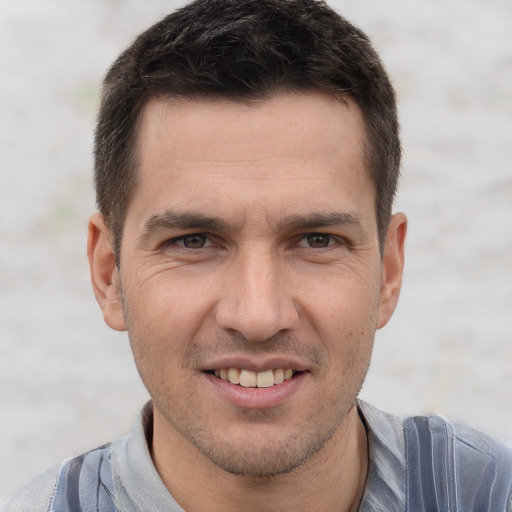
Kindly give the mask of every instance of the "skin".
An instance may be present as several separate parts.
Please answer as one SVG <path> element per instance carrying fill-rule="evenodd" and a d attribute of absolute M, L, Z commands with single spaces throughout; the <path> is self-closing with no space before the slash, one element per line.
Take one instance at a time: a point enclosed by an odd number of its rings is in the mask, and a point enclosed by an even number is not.
<path fill-rule="evenodd" d="M 401 284 L 406 220 L 402 213 L 392 216 L 383 253 L 379 251 L 375 210 L 375 192 L 366 171 L 364 158 L 365 126 L 359 107 L 352 101 L 345 103 L 319 92 L 300 94 L 284 94 L 249 105 L 225 101 L 153 100 L 144 107 L 139 134 L 139 181 L 127 211 L 119 269 L 115 267 L 111 234 L 98 213 L 90 218 L 88 251 L 94 290 L 108 326 L 118 330 L 127 329 L 138 370 L 153 399 L 154 415 L 153 459 L 164 483 L 184 509 L 195 512 L 208 502 L 210 510 L 356 510 L 364 489 L 367 467 L 367 441 L 354 403 L 368 369 L 375 331 L 386 324 L 395 309 Z M 256 390 L 243 390 L 244 407 L 232 400 L 206 370 L 245 365 L 250 369 L 290 367 L 302 370 L 284 397 L 276 396 L 278 385 L 264 392 L 275 402 L 260 401 Z"/>

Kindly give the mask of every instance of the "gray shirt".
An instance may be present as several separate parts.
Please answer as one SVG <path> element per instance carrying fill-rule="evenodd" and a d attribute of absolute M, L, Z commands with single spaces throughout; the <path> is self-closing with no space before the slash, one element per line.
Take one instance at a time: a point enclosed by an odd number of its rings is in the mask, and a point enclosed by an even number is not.
<path fill-rule="evenodd" d="M 358 401 L 358 408 L 368 434 L 369 466 L 365 492 L 359 508 L 359 512 L 434 512 L 512 512 L 512 450 L 482 433 L 464 426 L 456 426 L 440 416 L 420 416 L 404 419 L 383 412 L 362 401 Z M 161 480 L 153 464 L 148 446 L 152 433 L 152 408 L 149 402 L 139 415 L 131 434 L 97 449 L 69 460 L 41 475 L 19 491 L 1 507 L 1 512 L 136 512 L 183 512 Z"/>

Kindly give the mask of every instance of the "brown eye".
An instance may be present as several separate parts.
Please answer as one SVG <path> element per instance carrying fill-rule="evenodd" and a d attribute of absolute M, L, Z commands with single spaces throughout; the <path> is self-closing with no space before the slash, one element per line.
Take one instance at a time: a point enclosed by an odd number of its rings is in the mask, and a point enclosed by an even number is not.
<path fill-rule="evenodd" d="M 329 246 L 331 242 L 331 238 L 329 235 L 320 233 L 312 233 L 307 236 L 307 242 L 310 247 L 315 248 L 324 248 Z"/>
<path fill-rule="evenodd" d="M 193 235 L 189 235 L 183 236 L 182 241 L 183 239 L 183 245 L 188 248 L 195 249 L 203 248 L 205 246 L 206 242 L 206 238 L 204 235 L 200 234 L 191 234 Z"/>

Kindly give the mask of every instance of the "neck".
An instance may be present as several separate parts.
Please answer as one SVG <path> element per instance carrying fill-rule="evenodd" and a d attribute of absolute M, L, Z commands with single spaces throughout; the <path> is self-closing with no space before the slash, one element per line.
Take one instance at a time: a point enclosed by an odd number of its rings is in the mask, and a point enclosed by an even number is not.
<path fill-rule="evenodd" d="M 178 433 L 155 411 L 154 434 L 152 452 L 154 463 L 164 483 L 177 502 L 188 512 L 198 512 L 204 510 L 204 504 L 208 502 L 208 510 L 212 512 L 231 510 L 244 510 L 256 512 L 299 510 L 349 512 L 356 511 L 364 493 L 367 470 L 367 442 L 365 429 L 354 406 L 343 423 L 324 447 L 304 464 L 290 473 L 267 477 L 253 477 L 230 474 L 215 465 Z"/>

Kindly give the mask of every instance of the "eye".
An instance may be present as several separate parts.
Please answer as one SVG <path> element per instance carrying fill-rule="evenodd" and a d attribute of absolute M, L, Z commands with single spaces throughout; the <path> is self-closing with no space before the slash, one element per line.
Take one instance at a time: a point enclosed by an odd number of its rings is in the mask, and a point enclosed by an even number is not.
<path fill-rule="evenodd" d="M 324 248 L 332 245 L 333 241 L 332 237 L 330 235 L 322 233 L 312 233 L 307 235 L 304 239 L 308 246 L 312 248 Z"/>
<path fill-rule="evenodd" d="M 177 245 L 181 245 L 187 248 L 192 249 L 199 249 L 203 248 L 207 245 L 209 241 L 207 237 L 202 234 L 198 233 L 196 234 L 185 235 L 174 240 Z"/>

